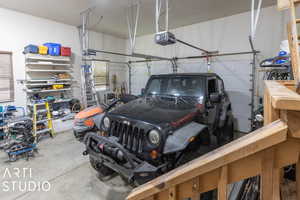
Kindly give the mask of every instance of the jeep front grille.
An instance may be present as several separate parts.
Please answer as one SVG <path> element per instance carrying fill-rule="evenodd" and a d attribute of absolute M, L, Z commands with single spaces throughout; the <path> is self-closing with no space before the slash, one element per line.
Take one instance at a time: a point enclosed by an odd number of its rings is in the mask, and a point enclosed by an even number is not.
<path fill-rule="evenodd" d="M 118 138 L 119 139 L 119 143 L 121 144 L 127 149 L 133 152 L 136 152 L 141 153 L 142 151 L 143 143 L 145 136 L 144 138 L 145 130 L 134 126 L 125 124 L 125 123 L 113 120 L 112 122 L 111 120 L 111 124 L 109 132 L 109 136 L 114 136 Z"/>

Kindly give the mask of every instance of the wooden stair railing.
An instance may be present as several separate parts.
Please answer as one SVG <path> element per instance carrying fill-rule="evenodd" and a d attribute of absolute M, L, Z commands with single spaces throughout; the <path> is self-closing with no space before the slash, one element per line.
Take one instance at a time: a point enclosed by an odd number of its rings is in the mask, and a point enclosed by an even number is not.
<path fill-rule="evenodd" d="M 297 164 L 297 184 L 298 197 L 300 200 L 300 177 L 299 173 L 300 167 L 299 161 L 300 149 L 300 96 L 295 91 L 295 86 L 294 82 L 286 81 L 266 81 L 265 98 L 265 126 L 220 148 L 206 154 L 196 159 L 133 190 L 126 199 L 129 200 L 178 200 L 190 198 L 199 200 L 199 194 L 218 188 L 218 199 L 223 200 L 227 199 L 227 185 L 257 175 L 261 175 L 261 200 L 280 200 L 280 189 L 281 171 L 283 167 L 293 164 Z"/>
<path fill-rule="evenodd" d="M 298 33 L 297 26 L 300 22 L 300 18 L 297 18 L 296 12 L 296 8 L 300 5 L 300 0 L 278 0 L 278 9 L 281 10 L 290 9 L 290 21 L 287 26 L 288 39 L 289 43 L 290 52 L 291 56 L 291 60 L 293 72 L 294 79 L 296 83 L 296 90 L 299 94 L 300 92 L 300 66 L 299 47 L 300 43 L 299 40 L 300 36 Z"/>

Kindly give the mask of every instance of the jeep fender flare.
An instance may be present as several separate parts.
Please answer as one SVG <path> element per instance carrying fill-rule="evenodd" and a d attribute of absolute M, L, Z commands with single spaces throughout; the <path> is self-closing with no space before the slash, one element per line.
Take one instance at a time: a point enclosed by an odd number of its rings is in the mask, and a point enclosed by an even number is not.
<path fill-rule="evenodd" d="M 201 124 L 194 122 L 192 122 L 188 124 L 175 131 L 172 135 L 168 136 L 167 141 L 166 139 L 165 145 L 163 150 L 163 154 L 168 154 L 184 150 L 189 144 L 190 142 L 190 138 L 198 136 L 202 132 L 207 129 L 207 126 L 203 124 Z"/>
<path fill-rule="evenodd" d="M 230 117 L 232 118 L 232 115 L 231 104 L 227 104 L 229 105 L 225 105 L 222 109 L 222 111 L 220 115 L 218 127 L 221 128 L 225 125 L 227 118 Z"/>
<path fill-rule="evenodd" d="M 95 115 L 92 117 L 94 121 L 96 127 L 100 130 L 101 126 L 101 124 L 102 120 L 105 115 L 105 113 L 101 113 L 96 115 Z"/>

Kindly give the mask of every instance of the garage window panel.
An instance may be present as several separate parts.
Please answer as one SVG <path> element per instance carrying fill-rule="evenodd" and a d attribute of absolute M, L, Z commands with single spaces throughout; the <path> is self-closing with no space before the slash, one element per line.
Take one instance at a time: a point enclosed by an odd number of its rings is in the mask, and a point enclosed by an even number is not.
<path fill-rule="evenodd" d="M 12 57 L 12 53 L 10 52 L 0 52 L 0 103 L 12 101 L 14 100 L 14 87 L 13 74 Z"/>

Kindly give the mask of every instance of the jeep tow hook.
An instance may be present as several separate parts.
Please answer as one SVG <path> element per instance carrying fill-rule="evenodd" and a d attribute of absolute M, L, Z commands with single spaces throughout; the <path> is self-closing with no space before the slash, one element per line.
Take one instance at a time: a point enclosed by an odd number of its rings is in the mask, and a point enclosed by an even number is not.
<path fill-rule="evenodd" d="M 88 151 L 87 150 L 82 153 L 84 155 L 82 156 L 87 156 L 88 155 Z"/>

